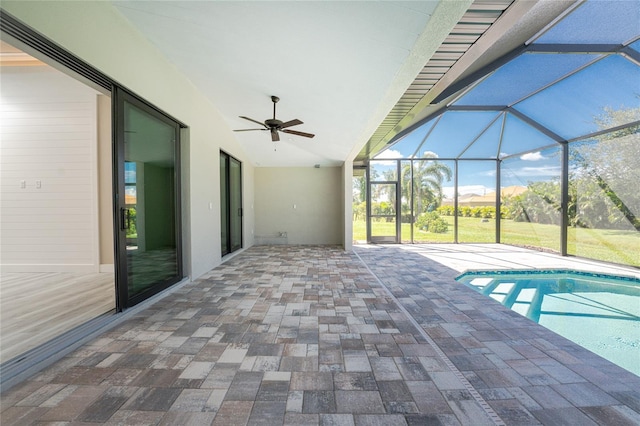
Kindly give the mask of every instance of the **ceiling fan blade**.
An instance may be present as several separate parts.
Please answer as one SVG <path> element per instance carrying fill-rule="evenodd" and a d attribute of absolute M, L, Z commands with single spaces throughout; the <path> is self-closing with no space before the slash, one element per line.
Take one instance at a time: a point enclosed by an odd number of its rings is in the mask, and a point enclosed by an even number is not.
<path fill-rule="evenodd" d="M 303 124 L 303 122 L 297 119 L 295 119 L 284 123 L 279 127 L 282 129 L 293 126 L 301 124 Z"/>
<path fill-rule="evenodd" d="M 245 116 L 239 116 L 239 117 L 249 121 L 251 121 L 264 127 L 268 129 L 268 127 L 263 123 Z"/>
<path fill-rule="evenodd" d="M 313 134 L 302 132 L 297 131 L 293 130 L 284 129 L 281 131 L 290 134 L 292 134 L 309 138 L 313 138 L 315 135 Z"/>
<path fill-rule="evenodd" d="M 240 129 L 232 130 L 235 132 L 253 131 L 263 131 L 268 130 L 263 128 L 264 129 Z"/>
<path fill-rule="evenodd" d="M 275 142 L 280 141 L 279 135 L 277 130 L 275 129 L 271 129 L 271 133 L 272 141 Z"/>

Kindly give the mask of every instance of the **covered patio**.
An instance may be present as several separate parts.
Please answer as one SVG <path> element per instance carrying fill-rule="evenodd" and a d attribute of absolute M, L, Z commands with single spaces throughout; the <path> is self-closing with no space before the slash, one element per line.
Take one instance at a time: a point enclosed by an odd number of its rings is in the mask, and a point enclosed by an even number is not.
<path fill-rule="evenodd" d="M 563 267 L 570 258 L 493 244 L 477 245 L 357 246 L 352 254 L 337 247 L 311 246 L 253 246 L 193 282 L 182 286 L 147 308 L 1 396 L 3 425 L 54 422 L 125 424 L 188 424 L 243 425 L 247 424 L 400 425 L 423 424 L 639 424 L 640 378 L 453 280 L 463 270 L 483 265 L 492 268 Z M 638 276 L 637 270 L 580 260 L 580 268 Z"/>

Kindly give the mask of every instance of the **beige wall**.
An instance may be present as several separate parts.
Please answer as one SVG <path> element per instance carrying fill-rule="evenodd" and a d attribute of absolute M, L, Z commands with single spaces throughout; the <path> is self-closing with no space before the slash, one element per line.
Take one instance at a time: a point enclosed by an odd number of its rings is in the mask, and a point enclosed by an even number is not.
<path fill-rule="evenodd" d="M 288 244 L 336 244 L 341 245 L 343 240 L 342 185 L 342 167 L 322 168 L 309 168 L 255 168 L 255 235 L 258 240 L 262 237 L 274 237 L 281 232 L 286 232 Z"/>
<path fill-rule="evenodd" d="M 220 229 L 219 153 L 220 148 L 242 161 L 244 177 L 244 206 L 253 204 L 253 171 L 244 151 L 214 105 L 199 92 L 190 81 L 186 78 L 108 2 L 88 1 L 84 2 L 68 1 L 3 1 L 2 6 L 6 11 L 156 106 L 189 126 L 188 140 L 182 141 L 187 144 L 189 158 L 184 159 L 184 172 L 189 173 L 186 206 L 183 202 L 183 211 L 190 216 L 183 223 L 191 228 L 182 230 L 187 234 L 185 252 L 192 256 L 186 268 L 195 279 L 221 262 Z M 253 210 L 245 210 L 244 223 L 246 247 L 253 243 L 249 230 L 254 228 Z"/>

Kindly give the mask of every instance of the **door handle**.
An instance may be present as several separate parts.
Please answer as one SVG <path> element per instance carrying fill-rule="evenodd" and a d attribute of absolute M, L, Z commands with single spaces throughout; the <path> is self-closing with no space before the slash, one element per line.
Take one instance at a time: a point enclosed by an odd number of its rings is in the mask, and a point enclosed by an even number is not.
<path fill-rule="evenodd" d="M 238 208 L 238 216 L 242 217 L 243 215 L 243 213 L 242 208 Z"/>
<path fill-rule="evenodd" d="M 121 208 L 120 211 L 120 229 L 123 230 L 128 230 L 129 228 L 129 209 L 127 208 Z"/>

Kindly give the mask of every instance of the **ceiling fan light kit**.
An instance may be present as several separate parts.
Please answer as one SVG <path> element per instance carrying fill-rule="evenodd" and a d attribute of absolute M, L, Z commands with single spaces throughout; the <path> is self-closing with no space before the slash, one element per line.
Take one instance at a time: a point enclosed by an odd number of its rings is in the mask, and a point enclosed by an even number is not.
<path fill-rule="evenodd" d="M 276 96 L 270 96 L 273 103 L 273 118 L 268 119 L 263 122 L 244 116 L 239 117 L 262 126 L 264 128 L 252 129 L 239 129 L 234 131 L 238 132 L 243 131 L 263 131 L 268 130 L 271 134 L 272 141 L 276 142 L 280 140 L 279 133 L 280 132 L 296 135 L 309 138 L 312 138 L 316 135 L 312 134 L 288 129 L 290 127 L 304 123 L 296 118 L 286 122 L 276 119 L 276 104 L 280 99 Z"/>

